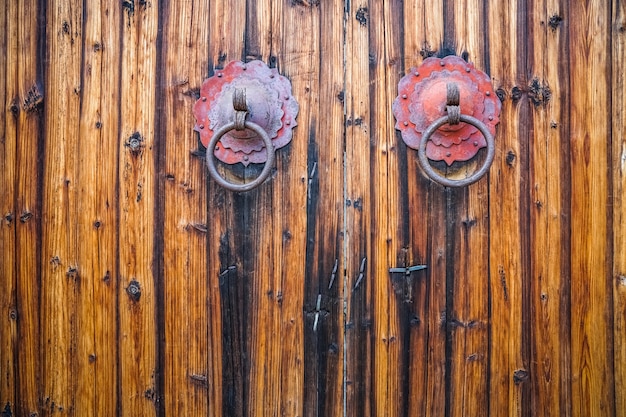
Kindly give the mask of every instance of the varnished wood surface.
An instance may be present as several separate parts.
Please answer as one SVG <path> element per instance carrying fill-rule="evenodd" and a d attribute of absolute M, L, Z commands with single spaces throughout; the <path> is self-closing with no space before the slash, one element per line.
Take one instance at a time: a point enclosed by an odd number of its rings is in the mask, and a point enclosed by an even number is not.
<path fill-rule="evenodd" d="M 612 195 L 613 211 L 612 215 L 613 239 L 613 263 L 611 272 L 613 285 L 613 354 L 614 372 L 615 414 L 619 417 L 626 417 L 626 337 L 626 276 L 626 239 L 622 238 L 626 235 L 626 200 L 624 196 L 626 189 L 626 132 L 624 128 L 626 121 L 626 77 L 622 69 L 626 63 L 626 2 L 616 2 L 613 6 L 612 14 L 611 49 L 612 63 L 611 96 L 612 104 L 611 119 L 612 145 L 611 152 L 612 182 Z"/>
<path fill-rule="evenodd" d="M 512 1 L 222 1 L 32 1 L 4 3 L 0 8 L 0 94 L 4 108 L 0 117 L 0 412 L 4 416 L 274 416 L 626 416 L 626 234 L 624 76 L 626 11 L 623 2 L 540 0 Z M 426 179 L 417 165 L 417 153 L 402 143 L 391 109 L 400 77 L 426 57 L 458 54 L 489 74 L 502 104 L 495 159 L 487 177 L 465 189 L 446 189 Z M 280 150 L 270 179 L 252 192 L 237 194 L 222 189 L 207 176 L 204 151 L 194 130 L 193 106 L 203 81 L 232 60 L 262 60 L 290 79 L 300 109 L 292 143 Z M 429 267 L 406 276 L 388 270 L 422 264 Z M 242 177 L 256 176 L 257 168 L 234 169 Z"/>

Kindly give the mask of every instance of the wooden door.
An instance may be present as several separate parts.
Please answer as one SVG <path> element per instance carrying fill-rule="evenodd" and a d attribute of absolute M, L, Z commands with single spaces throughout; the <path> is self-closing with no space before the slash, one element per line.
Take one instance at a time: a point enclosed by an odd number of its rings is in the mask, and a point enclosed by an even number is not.
<path fill-rule="evenodd" d="M 0 94 L 4 108 L 0 115 L 0 408 L 2 416 L 525 416 L 626 416 L 626 141 L 625 84 L 626 6 L 624 2 L 544 0 L 502 1 L 187 0 L 61 1 L 4 1 L 0 8 Z M 468 187 L 453 190 L 432 183 L 419 171 L 416 152 L 403 144 L 391 110 L 400 77 L 427 57 L 457 54 L 489 74 L 502 104 L 495 160 L 487 177 Z M 292 144 L 278 151 L 274 172 L 263 186 L 245 194 L 226 191 L 209 179 L 191 111 L 203 81 L 231 60 L 262 60 L 289 79 L 300 108 Z M 420 264 L 429 268 L 406 275 L 388 271 Z"/>

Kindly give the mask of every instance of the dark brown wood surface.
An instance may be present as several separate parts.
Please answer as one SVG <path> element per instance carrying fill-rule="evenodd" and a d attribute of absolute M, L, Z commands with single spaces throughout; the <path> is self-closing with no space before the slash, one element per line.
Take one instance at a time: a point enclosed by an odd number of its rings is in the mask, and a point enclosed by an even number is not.
<path fill-rule="evenodd" d="M 626 140 L 625 83 L 626 7 L 624 2 L 541 0 L 489 2 L 484 0 L 388 1 L 297 0 L 64 1 L 31 0 L 0 5 L 0 99 L 0 306 L 0 415 L 5 416 L 448 416 L 626 416 Z M 402 142 L 391 108 L 400 78 L 427 57 L 457 54 L 489 74 L 502 105 L 494 162 L 487 177 L 466 188 L 446 189 L 428 180 L 418 166 L 417 153 Z M 233 194 L 209 179 L 192 112 L 202 82 L 233 60 L 263 60 L 289 79 L 300 110 L 291 144 L 279 150 L 271 178 L 254 191 Z M 230 178 L 254 178 L 260 168 L 218 166 Z M 406 275 L 388 270 L 425 264 L 428 268 Z"/>

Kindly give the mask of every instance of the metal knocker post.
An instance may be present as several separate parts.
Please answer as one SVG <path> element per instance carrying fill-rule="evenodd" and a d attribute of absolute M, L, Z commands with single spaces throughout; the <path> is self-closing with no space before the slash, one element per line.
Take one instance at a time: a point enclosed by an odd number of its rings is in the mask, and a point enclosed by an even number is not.
<path fill-rule="evenodd" d="M 291 94 L 291 85 L 288 79 L 278 74 L 276 69 L 267 67 L 262 61 L 252 61 L 247 63 L 233 61 L 203 83 L 200 93 L 200 99 L 194 104 L 194 112 L 197 122 L 195 129 L 199 132 L 201 141 L 207 149 L 206 157 L 209 174 L 219 185 L 231 191 L 240 192 L 250 191 L 266 181 L 273 169 L 276 150 L 288 144 L 292 137 L 292 130 L 296 125 L 295 119 L 298 112 L 298 104 Z M 246 167 L 251 163 L 264 165 L 260 175 L 248 183 L 232 183 L 219 174 L 216 164 L 216 159 L 228 165 L 241 163 Z"/>
<path fill-rule="evenodd" d="M 467 186 L 477 181 L 488 172 L 495 155 L 494 133 L 499 119 L 501 103 L 493 91 L 489 77 L 459 57 L 449 56 L 442 59 L 436 58 L 427 58 L 419 68 L 412 69 L 399 83 L 399 94 L 393 105 L 393 111 L 397 121 L 396 128 L 401 131 L 402 137 L 408 147 L 418 150 L 418 160 L 423 172 L 433 181 L 448 187 L 460 187 Z M 431 161 L 444 161 L 449 166 L 455 163 L 461 164 L 474 158 L 481 148 L 487 148 L 487 153 L 483 163 L 474 173 L 462 179 L 447 178 L 433 168 Z"/>

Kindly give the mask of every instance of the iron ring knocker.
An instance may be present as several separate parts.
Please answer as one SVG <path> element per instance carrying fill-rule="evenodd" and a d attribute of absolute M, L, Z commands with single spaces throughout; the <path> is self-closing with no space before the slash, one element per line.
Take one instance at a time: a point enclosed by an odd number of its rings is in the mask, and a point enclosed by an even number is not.
<path fill-rule="evenodd" d="M 223 126 L 214 133 L 207 147 L 206 154 L 208 171 L 212 178 L 221 186 L 232 191 L 239 192 L 243 192 L 252 190 L 265 181 L 270 174 L 274 165 L 275 155 L 274 147 L 271 139 L 267 133 L 262 127 L 255 123 L 250 121 L 243 121 L 243 127 L 251 130 L 261 137 L 265 145 L 267 157 L 264 167 L 259 176 L 249 183 L 241 184 L 237 184 L 229 182 L 218 173 L 215 163 L 214 152 L 217 144 L 223 135 L 237 128 L 237 122 L 231 122 Z"/>
<path fill-rule="evenodd" d="M 426 146 L 433 133 L 439 128 L 450 121 L 448 116 L 444 116 L 436 120 L 426 129 L 422 135 L 418 150 L 418 159 L 422 169 L 430 179 L 444 186 L 451 187 L 462 187 L 472 184 L 480 179 L 489 169 L 493 161 L 495 154 L 495 145 L 493 136 L 486 125 L 479 120 L 471 116 L 460 114 L 458 121 L 472 125 L 478 129 L 484 137 L 487 143 L 487 155 L 485 160 L 481 167 L 469 177 L 459 180 L 453 180 L 445 177 L 436 172 L 430 164 L 426 154 Z"/>

